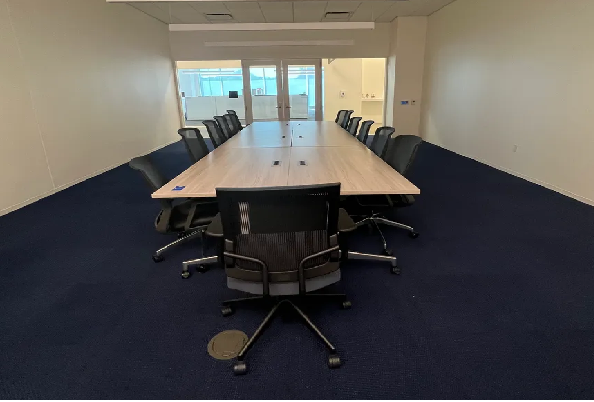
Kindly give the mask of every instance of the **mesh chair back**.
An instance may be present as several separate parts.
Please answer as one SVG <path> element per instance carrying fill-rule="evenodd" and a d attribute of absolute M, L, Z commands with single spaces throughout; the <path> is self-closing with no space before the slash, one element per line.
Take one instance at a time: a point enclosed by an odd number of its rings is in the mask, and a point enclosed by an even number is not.
<path fill-rule="evenodd" d="M 374 122 L 375 121 L 369 120 L 362 122 L 357 137 L 358 140 L 364 144 L 366 144 L 370 128 Z"/>
<path fill-rule="evenodd" d="M 129 165 L 132 169 L 139 171 L 143 176 L 146 182 L 153 192 L 164 186 L 168 181 L 156 167 L 149 155 L 137 157 L 130 160 Z M 168 199 L 158 199 L 163 208 L 171 208 L 172 200 Z"/>
<path fill-rule="evenodd" d="M 243 127 L 239 118 L 235 110 L 227 110 L 227 113 L 232 116 L 231 117 L 236 128 L 238 128 L 238 131 L 240 131 L 244 128 Z"/>
<path fill-rule="evenodd" d="M 230 116 L 233 121 L 235 128 L 236 126 L 237 132 L 238 132 L 244 129 L 239 118 L 236 114 L 232 113 L 229 113 Z"/>
<path fill-rule="evenodd" d="M 346 115 L 341 125 L 342 128 L 347 129 L 348 123 L 349 125 L 350 118 L 352 114 L 355 111 L 351 110 L 347 110 L 349 111 L 346 111 Z"/>
<path fill-rule="evenodd" d="M 245 189 L 217 189 L 217 196 L 225 241 L 225 250 L 239 255 L 258 259 L 266 264 L 271 282 L 289 281 L 289 276 L 294 276 L 302 260 L 306 257 L 334 246 L 336 242 L 338 216 L 340 196 L 340 183 L 323 185 Z M 263 282 L 261 265 L 253 262 L 236 259 L 234 265 L 242 270 L 244 275 L 255 274 L 255 281 Z M 331 257 L 327 254 L 310 260 L 304 264 L 305 268 L 317 267 L 328 262 Z M 313 270 L 304 276 L 308 278 L 315 276 Z M 225 266 L 229 267 L 227 257 Z"/>
<path fill-rule="evenodd" d="M 351 118 L 347 127 L 347 131 L 352 135 L 354 136 L 357 134 L 357 130 L 359 126 L 359 124 L 362 119 L 361 117 L 355 117 Z"/>
<path fill-rule="evenodd" d="M 335 123 L 341 125 L 345 118 L 348 111 L 346 110 L 339 110 L 339 111 L 335 120 Z"/>
<path fill-rule="evenodd" d="M 209 153 L 208 148 L 198 128 L 183 128 L 178 130 L 178 134 L 181 136 L 192 163 L 196 162 Z"/>
<path fill-rule="evenodd" d="M 388 147 L 383 160 L 401 174 L 405 175 L 415 159 L 419 146 L 423 142 L 420 137 L 413 135 L 402 135 L 389 139 Z"/>
<path fill-rule="evenodd" d="M 232 136 L 231 128 L 229 127 L 227 119 L 223 116 L 214 116 L 214 120 L 216 121 L 220 128 L 222 132 L 222 133 L 226 139 L 231 138 Z"/>
<path fill-rule="evenodd" d="M 212 120 L 206 120 L 202 122 L 206 128 L 210 138 L 213 143 L 213 146 L 216 148 L 224 143 L 226 140 L 219 126 L 216 121 Z"/>
<path fill-rule="evenodd" d="M 236 125 L 235 120 L 233 115 L 229 114 L 226 114 L 222 117 L 224 117 L 230 130 L 230 138 L 237 134 L 239 131 L 239 127 Z"/>
<path fill-rule="evenodd" d="M 381 158 L 383 158 L 385 154 L 387 149 L 388 141 L 396 129 L 387 126 L 383 126 L 378 128 L 375 133 L 374 137 L 370 146 L 370 148 L 375 154 Z"/>

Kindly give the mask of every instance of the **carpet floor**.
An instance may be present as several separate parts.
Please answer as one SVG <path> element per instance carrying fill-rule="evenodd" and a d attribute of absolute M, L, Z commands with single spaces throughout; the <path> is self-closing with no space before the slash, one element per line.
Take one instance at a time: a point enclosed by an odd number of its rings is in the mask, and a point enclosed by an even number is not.
<path fill-rule="evenodd" d="M 424 398 L 487 399 L 544 398 L 594 398 L 594 208 L 430 144 L 423 144 L 408 178 L 423 190 L 414 206 L 397 211 L 399 221 L 413 225 L 421 236 L 413 241 L 403 230 L 384 228 L 387 239 L 399 259 L 402 275 L 391 275 L 387 264 L 356 261 L 344 263 L 341 285 L 354 305 L 347 312 L 328 304 L 309 311 L 313 320 L 338 348 L 344 364 L 339 370 L 328 370 L 324 346 L 297 320 L 276 320 L 248 355 L 250 374 L 237 378 L 231 373 L 232 361 L 218 361 L 207 355 L 207 342 L 216 334 L 229 328 L 252 333 L 266 313 L 259 308 L 241 309 L 226 319 L 219 312 L 219 302 L 238 294 L 226 288 L 224 274 L 218 267 L 184 280 L 180 278 L 181 261 L 201 256 L 199 240 L 170 251 L 159 265 L 151 261 L 152 252 L 173 238 L 156 233 L 152 224 L 159 208 L 138 173 L 123 165 L 0 218 L 0 398 L 161 399 L 227 399 Z M 181 172 L 191 163 L 179 142 L 153 153 L 156 161 L 169 178 Z M 380 238 L 363 228 L 354 234 L 351 245 L 354 251 L 381 252 Z"/>

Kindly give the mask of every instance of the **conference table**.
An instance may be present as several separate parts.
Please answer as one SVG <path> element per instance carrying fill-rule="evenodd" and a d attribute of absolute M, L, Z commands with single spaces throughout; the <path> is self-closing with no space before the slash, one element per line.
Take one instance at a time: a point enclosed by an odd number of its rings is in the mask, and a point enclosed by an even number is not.
<path fill-rule="evenodd" d="M 152 194 L 152 198 L 184 198 L 215 197 L 217 187 L 236 188 L 246 188 L 308 185 L 341 182 L 341 195 L 405 194 L 410 195 L 420 194 L 420 190 L 377 156 L 356 138 L 334 122 L 320 121 L 272 121 L 268 122 L 255 122 L 248 126 Z"/>

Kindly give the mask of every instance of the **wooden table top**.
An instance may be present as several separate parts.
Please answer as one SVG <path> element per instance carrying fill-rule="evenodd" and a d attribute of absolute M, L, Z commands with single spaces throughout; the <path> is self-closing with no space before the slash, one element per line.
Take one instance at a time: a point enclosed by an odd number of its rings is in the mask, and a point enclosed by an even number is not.
<path fill-rule="evenodd" d="M 158 190 L 152 194 L 152 198 L 216 197 L 216 187 L 233 187 L 242 188 L 316 184 L 340 182 L 342 195 L 387 194 L 420 194 L 420 190 L 373 153 L 345 130 L 333 122 L 257 122 L 250 125 Z"/>

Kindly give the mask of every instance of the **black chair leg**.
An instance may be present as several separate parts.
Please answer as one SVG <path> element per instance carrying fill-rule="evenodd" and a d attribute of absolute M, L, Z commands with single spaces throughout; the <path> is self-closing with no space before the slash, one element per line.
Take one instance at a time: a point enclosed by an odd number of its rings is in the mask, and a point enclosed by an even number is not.
<path fill-rule="evenodd" d="M 240 303 L 261 302 L 266 300 L 263 296 L 256 296 L 254 297 L 249 297 L 233 299 L 227 300 L 222 303 L 221 311 L 223 316 L 228 316 L 234 313 L 234 310 L 233 306 Z"/>
<path fill-rule="evenodd" d="M 323 342 L 329 350 L 330 354 L 328 358 L 328 366 L 331 368 L 336 368 L 340 367 L 341 363 L 340 359 L 337 353 L 336 349 L 324 335 L 317 327 L 301 309 L 293 303 L 289 302 L 293 308 L 302 317 L 306 324 Z"/>
<path fill-rule="evenodd" d="M 244 360 L 246 355 L 249 350 L 257 340 L 264 331 L 281 305 L 283 304 L 284 300 L 275 305 L 268 314 L 257 329 L 252 336 L 244 346 L 238 355 L 236 363 L 233 368 L 234 374 L 238 375 L 247 374 L 247 365 Z"/>
<path fill-rule="evenodd" d="M 247 353 L 262 334 L 270 323 L 281 306 L 286 303 L 292 307 L 304 321 L 307 326 L 321 339 L 328 349 L 330 353 L 328 359 L 328 366 L 331 368 L 338 368 L 342 364 L 335 348 L 332 344 L 302 310 L 289 299 L 283 299 L 274 305 L 273 307 L 239 353 L 235 364 L 233 368 L 234 374 L 239 375 L 246 374 L 248 369 L 245 359 Z M 304 297 L 314 296 L 319 297 L 337 298 L 343 301 L 343 308 L 350 308 L 350 302 L 346 300 L 346 294 L 308 294 Z M 248 302 L 265 300 L 268 298 L 259 297 L 251 297 L 240 299 L 236 299 L 225 301 L 223 305 L 238 303 L 246 301 Z M 345 307 L 345 303 L 348 303 L 348 307 Z"/>

